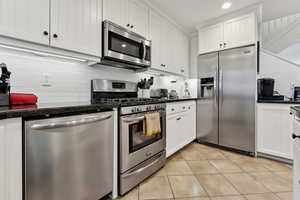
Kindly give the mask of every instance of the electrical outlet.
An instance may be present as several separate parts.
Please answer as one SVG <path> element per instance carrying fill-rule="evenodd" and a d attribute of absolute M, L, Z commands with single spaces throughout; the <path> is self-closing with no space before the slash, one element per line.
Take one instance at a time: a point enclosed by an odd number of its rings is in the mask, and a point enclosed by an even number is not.
<path fill-rule="evenodd" d="M 51 76 L 48 74 L 43 74 L 42 77 L 41 85 L 45 87 L 51 87 Z"/>

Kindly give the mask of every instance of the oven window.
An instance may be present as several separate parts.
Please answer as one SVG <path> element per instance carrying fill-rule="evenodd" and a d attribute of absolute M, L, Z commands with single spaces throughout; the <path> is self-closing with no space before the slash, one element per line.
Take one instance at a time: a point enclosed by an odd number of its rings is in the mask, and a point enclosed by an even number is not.
<path fill-rule="evenodd" d="M 140 58 L 141 56 L 141 51 L 140 53 L 141 47 L 141 43 L 139 43 L 133 40 L 131 40 L 127 38 L 112 32 L 109 32 L 109 50 L 113 51 L 114 52 L 120 53 L 137 58 Z"/>
<path fill-rule="evenodd" d="M 147 137 L 149 136 L 145 136 L 145 121 L 143 120 L 139 121 L 139 122 L 132 124 L 129 125 L 129 152 L 132 153 L 139 150 L 140 149 L 156 142 L 157 141 L 162 139 L 162 133 L 153 136 Z M 163 129 L 162 121 L 162 117 L 161 120 L 161 126 Z"/>

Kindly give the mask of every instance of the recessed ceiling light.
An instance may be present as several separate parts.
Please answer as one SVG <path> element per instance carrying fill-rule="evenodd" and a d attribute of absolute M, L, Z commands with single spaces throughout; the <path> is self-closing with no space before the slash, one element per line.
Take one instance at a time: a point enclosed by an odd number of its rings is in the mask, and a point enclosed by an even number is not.
<path fill-rule="evenodd" d="M 223 9 L 227 9 L 231 7 L 232 3 L 228 1 L 227 1 L 223 3 L 222 7 Z"/>

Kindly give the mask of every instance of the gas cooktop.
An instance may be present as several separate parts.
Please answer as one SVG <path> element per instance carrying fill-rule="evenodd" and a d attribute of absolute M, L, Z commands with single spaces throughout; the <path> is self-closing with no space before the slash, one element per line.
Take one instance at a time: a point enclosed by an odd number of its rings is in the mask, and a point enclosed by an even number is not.
<path fill-rule="evenodd" d="M 160 103 L 161 101 L 160 99 L 150 98 L 97 98 L 99 99 L 94 99 L 93 103 L 111 104 L 116 104 L 122 106 L 129 106 L 142 105 L 149 104 Z"/>

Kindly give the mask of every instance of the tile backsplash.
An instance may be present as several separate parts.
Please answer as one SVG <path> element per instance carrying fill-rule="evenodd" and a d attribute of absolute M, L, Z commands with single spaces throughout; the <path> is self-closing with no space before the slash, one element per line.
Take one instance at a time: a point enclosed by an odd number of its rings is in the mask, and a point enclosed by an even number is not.
<path fill-rule="evenodd" d="M 132 71 L 104 66 L 90 67 L 85 63 L 61 61 L 53 58 L 36 56 L 26 53 L 22 53 L 0 48 L 0 62 L 6 63 L 10 71 L 12 72 L 11 79 L 12 92 L 21 93 L 33 93 L 37 95 L 40 103 L 59 102 L 79 102 L 90 101 L 90 95 L 91 79 L 106 79 L 130 81 L 138 82 L 142 78 L 148 78 L 154 75 L 152 75 L 145 73 L 136 73 Z M 191 87 L 197 86 L 193 80 L 186 80 L 181 77 L 173 76 L 154 76 L 155 79 L 152 89 L 157 88 L 176 89 L 181 97 L 183 94 L 185 80 L 189 83 L 191 94 L 195 96 L 196 88 Z M 49 84 L 44 84 L 46 78 Z M 177 83 L 170 83 L 175 79 Z"/>

